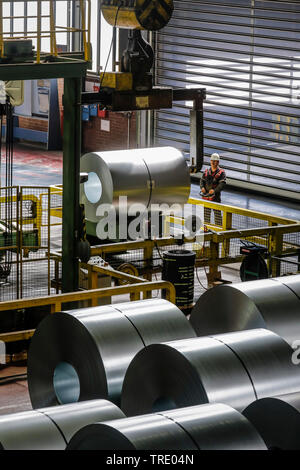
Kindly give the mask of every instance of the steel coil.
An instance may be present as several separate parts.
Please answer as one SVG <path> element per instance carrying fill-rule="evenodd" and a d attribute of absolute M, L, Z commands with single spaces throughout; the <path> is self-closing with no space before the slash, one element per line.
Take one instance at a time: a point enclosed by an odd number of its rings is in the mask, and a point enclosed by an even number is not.
<path fill-rule="evenodd" d="M 92 423 L 96 421 L 103 421 L 124 418 L 124 415 L 118 407 L 111 403 L 105 400 L 93 400 L 86 402 L 78 403 L 70 405 L 64 405 L 60 407 L 48 408 L 1 416 L 0 417 L 0 450 L 64 450 L 74 434 L 84 426 Z"/>
<path fill-rule="evenodd" d="M 168 449 L 177 450 L 231 450 L 236 449 L 251 450 L 266 449 L 265 444 L 253 426 L 237 411 L 225 405 L 219 404 L 214 404 L 183 408 L 158 414 L 147 415 L 108 422 L 104 424 L 100 423 L 89 425 L 82 429 L 72 438 L 67 449 L 72 450 L 162 450 Z"/>
<path fill-rule="evenodd" d="M 256 397 L 261 398 L 281 394 L 285 394 L 300 391 L 300 368 L 292 362 L 293 350 L 281 337 L 270 331 L 263 329 L 257 329 L 240 332 L 230 333 L 214 336 L 214 338 L 220 341 L 228 347 L 235 353 L 242 363 L 251 379 Z"/>
<path fill-rule="evenodd" d="M 266 328 L 276 333 L 283 338 L 290 344 L 300 338 L 300 275 L 255 281 L 226 285 L 221 285 L 207 291 L 200 297 L 191 313 L 190 320 L 198 336 L 246 330 L 254 328 Z"/>
<path fill-rule="evenodd" d="M 46 317 L 39 325 L 32 339 L 28 356 L 28 384 L 32 407 L 37 408 L 99 398 L 106 398 L 115 403 L 119 404 L 124 375 L 131 360 L 140 349 L 151 343 L 181 338 L 195 337 L 195 334 L 190 324 L 181 311 L 174 305 L 163 299 L 150 299 L 126 304 L 118 304 L 57 313 Z"/>
<path fill-rule="evenodd" d="M 245 419 L 243 419 L 243 415 L 228 405 L 220 404 L 205 404 L 203 405 L 183 408 L 160 413 L 174 421 L 184 429 L 192 438 L 199 450 L 261 450 L 266 449 L 264 442 L 253 426 Z"/>
<path fill-rule="evenodd" d="M 127 416 L 137 415 L 212 402 L 226 403 L 236 409 L 241 410 L 255 399 L 253 387 L 250 379 L 239 359 L 228 347 L 216 339 L 207 337 L 150 345 L 139 352 L 132 361 L 127 371 L 123 386 L 121 408 Z"/>
<path fill-rule="evenodd" d="M 300 275 L 298 274 L 299 275 L 294 275 L 286 276 L 275 278 L 273 279 L 275 280 L 282 283 L 282 284 L 286 285 L 289 289 L 293 291 L 296 296 L 300 299 Z"/>
<path fill-rule="evenodd" d="M 187 202 L 190 192 L 190 176 L 184 156 L 178 149 L 169 147 L 137 149 L 103 152 L 95 152 L 86 154 L 81 157 L 81 171 L 89 174 L 89 180 L 81 186 L 80 200 L 85 206 L 86 219 L 90 222 L 97 223 L 101 218 L 95 213 L 100 204 L 107 204 L 112 205 L 119 211 L 119 196 L 126 196 L 128 206 L 135 203 L 143 204 L 147 209 L 152 204 L 160 204 L 165 203 L 171 205 L 176 203 L 182 205 Z"/>
<path fill-rule="evenodd" d="M 156 411 L 160 411 L 210 402 L 227 404 L 241 411 L 257 398 L 300 391 L 300 368 L 292 363 L 293 350 L 282 338 L 267 330 L 260 329 L 215 336 L 211 338 L 207 337 L 170 342 L 158 345 L 154 344 L 147 347 L 138 353 L 132 361 L 127 371 L 123 386 L 121 408 L 127 416 L 139 415 Z"/>
<path fill-rule="evenodd" d="M 285 395 L 260 399 L 252 403 L 243 411 L 243 415 L 249 420 L 261 435 L 269 449 L 292 450 L 300 450 L 300 442 L 299 438 L 300 432 L 300 393 L 294 393 Z"/>
<path fill-rule="evenodd" d="M 102 423 L 97 423 L 87 426 L 79 431 L 71 440 L 67 448 L 67 450 L 148 450 L 197 450 L 197 446 L 185 431 L 173 421 L 164 416 L 157 414 L 141 416 L 127 419 L 111 421 L 106 426 Z"/>

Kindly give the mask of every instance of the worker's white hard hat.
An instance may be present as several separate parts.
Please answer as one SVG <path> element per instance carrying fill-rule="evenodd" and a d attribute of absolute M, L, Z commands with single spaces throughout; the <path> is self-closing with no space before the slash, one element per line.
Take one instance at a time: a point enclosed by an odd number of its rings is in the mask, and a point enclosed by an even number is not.
<path fill-rule="evenodd" d="M 214 161 L 219 161 L 220 159 L 220 157 L 218 153 L 214 153 L 212 154 L 210 159 Z"/>

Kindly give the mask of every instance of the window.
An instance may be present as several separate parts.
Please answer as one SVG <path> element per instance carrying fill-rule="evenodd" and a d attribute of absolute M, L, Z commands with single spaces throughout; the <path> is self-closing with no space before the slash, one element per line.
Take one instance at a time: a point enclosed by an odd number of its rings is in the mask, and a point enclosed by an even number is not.
<path fill-rule="evenodd" d="M 183 0 L 174 2 L 174 14 L 169 24 L 157 34 L 156 79 L 158 85 L 177 87 L 204 87 L 208 90 L 204 108 L 204 139 L 205 147 L 204 164 L 208 163 L 210 153 L 217 151 L 222 155 L 222 163 L 229 177 L 236 180 L 292 191 L 300 192 L 300 14 L 300 2 L 293 1 L 247 0 L 204 0 L 192 1 Z M 174 145 L 185 152 L 189 152 L 189 102 L 169 110 L 156 112 L 156 145 Z"/>

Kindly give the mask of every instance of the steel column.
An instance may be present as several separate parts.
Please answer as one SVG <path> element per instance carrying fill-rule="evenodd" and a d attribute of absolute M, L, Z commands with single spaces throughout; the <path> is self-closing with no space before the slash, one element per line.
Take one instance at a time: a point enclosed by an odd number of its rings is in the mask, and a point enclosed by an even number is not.
<path fill-rule="evenodd" d="M 80 174 L 81 134 L 81 100 L 82 78 L 69 78 L 64 80 L 64 98 L 63 96 L 64 115 L 69 118 L 64 120 L 63 150 L 64 154 L 63 163 L 63 220 L 62 247 L 62 292 L 69 292 L 78 290 L 78 278 L 79 262 L 77 254 L 77 249 L 79 229 L 79 196 Z"/>

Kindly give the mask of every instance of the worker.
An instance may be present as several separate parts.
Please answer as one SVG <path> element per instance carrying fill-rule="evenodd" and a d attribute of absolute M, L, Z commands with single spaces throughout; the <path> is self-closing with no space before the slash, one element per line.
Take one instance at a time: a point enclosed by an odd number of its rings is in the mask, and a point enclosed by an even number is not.
<path fill-rule="evenodd" d="M 210 168 L 205 170 L 200 181 L 201 194 L 204 199 L 219 203 L 221 202 L 221 193 L 226 183 L 226 175 L 225 170 L 219 167 L 220 157 L 218 153 L 212 153 L 210 160 Z M 211 207 L 204 207 L 204 222 L 210 225 L 211 211 Z M 222 225 L 222 216 L 220 210 L 214 209 L 215 225 Z"/>

